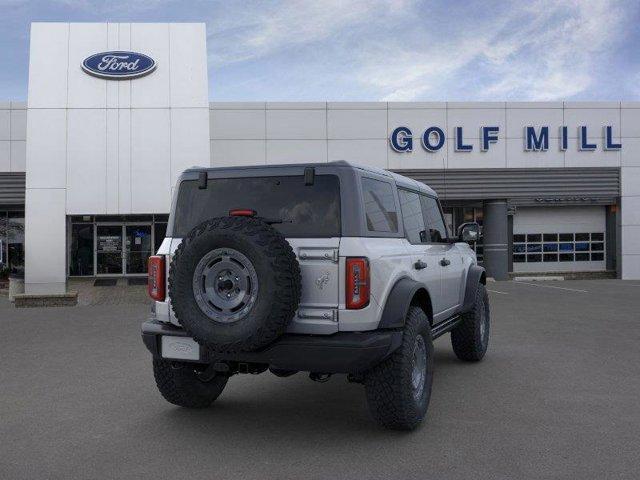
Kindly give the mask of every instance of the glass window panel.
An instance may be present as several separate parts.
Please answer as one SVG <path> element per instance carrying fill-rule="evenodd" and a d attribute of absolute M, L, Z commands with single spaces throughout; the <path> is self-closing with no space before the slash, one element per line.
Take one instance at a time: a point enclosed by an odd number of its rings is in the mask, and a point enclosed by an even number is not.
<path fill-rule="evenodd" d="M 125 216 L 117 215 L 99 215 L 95 217 L 95 221 L 98 222 L 122 222 L 126 221 L 126 217 Z"/>
<path fill-rule="evenodd" d="M 578 241 L 588 241 L 590 237 L 590 234 L 588 233 L 576 233 L 575 236 L 575 240 Z"/>
<path fill-rule="evenodd" d="M 573 243 L 560 243 L 559 246 L 559 250 L 562 252 L 572 252 L 573 250 Z"/>
<path fill-rule="evenodd" d="M 6 223 L 7 258 L 5 260 L 11 273 L 24 273 L 24 242 L 25 225 L 24 212 L 19 211 L 8 212 Z"/>
<path fill-rule="evenodd" d="M 591 250 L 594 251 L 603 251 L 604 249 L 604 243 L 592 243 L 591 246 Z"/>
<path fill-rule="evenodd" d="M 0 210 L 0 278 L 3 278 L 9 274 L 8 263 L 7 265 L 8 258 L 6 237 L 7 233 L 7 223 L 6 212 Z"/>
<path fill-rule="evenodd" d="M 551 254 L 547 253 L 543 255 L 543 258 L 544 262 L 557 262 L 558 260 L 558 254 Z"/>
<path fill-rule="evenodd" d="M 521 242 L 525 242 L 526 240 L 526 236 L 523 234 L 514 234 L 513 237 L 513 242 L 516 243 Z"/>
<path fill-rule="evenodd" d="M 575 250 L 578 251 L 588 251 L 589 249 L 589 243 L 587 242 L 579 242 L 575 243 Z"/>
<path fill-rule="evenodd" d="M 520 263 L 525 262 L 526 256 L 521 254 L 515 254 L 517 255 L 513 255 L 513 262 L 516 263 Z"/>
<path fill-rule="evenodd" d="M 576 253 L 575 258 L 576 261 L 589 261 L 589 253 Z"/>
<path fill-rule="evenodd" d="M 74 276 L 94 275 L 94 229 L 93 224 L 72 224 L 71 233 L 71 237 L 69 275 Z"/>
<path fill-rule="evenodd" d="M 483 209 L 479 208 L 475 208 L 477 209 L 474 209 L 475 215 L 475 220 L 481 227 L 483 224 Z"/>
<path fill-rule="evenodd" d="M 446 229 L 438 202 L 435 198 L 421 195 L 420 196 L 422 204 L 423 216 L 424 214 L 429 239 L 428 241 L 439 243 L 445 241 L 448 237 Z"/>
<path fill-rule="evenodd" d="M 591 253 L 591 260 L 594 261 L 603 261 L 604 259 L 604 253 Z"/>
<path fill-rule="evenodd" d="M 96 241 L 97 249 L 96 255 L 97 267 L 97 274 L 104 274 L 119 275 L 123 273 L 122 262 L 122 226 L 117 226 L 97 225 L 97 237 Z"/>
<path fill-rule="evenodd" d="M 522 244 L 514 244 L 513 247 L 513 252 L 516 253 L 524 253 L 526 250 L 526 245 Z"/>
<path fill-rule="evenodd" d="M 389 183 L 363 177 L 362 182 L 365 207 L 365 213 L 368 230 L 374 232 L 398 232 L 398 223 L 392 187 Z"/>
<path fill-rule="evenodd" d="M 464 208 L 463 209 L 463 222 L 472 222 L 475 220 L 474 209 L 470 207 L 466 207 Z"/>
<path fill-rule="evenodd" d="M 573 241 L 574 238 L 573 233 L 563 233 L 559 234 L 559 239 L 562 243 L 563 240 L 564 242 L 569 241 Z"/>
<path fill-rule="evenodd" d="M 548 242 L 557 241 L 558 239 L 558 234 L 543 234 L 543 239 L 545 242 L 550 241 Z"/>
<path fill-rule="evenodd" d="M 573 253 L 561 253 L 559 256 L 560 261 L 563 262 L 573 261 L 574 260 L 574 256 Z"/>
<path fill-rule="evenodd" d="M 241 178 L 209 179 L 206 189 L 199 189 L 197 180 L 189 180 L 181 182 L 177 196 L 174 228 L 172 234 L 176 237 L 185 237 L 193 227 L 212 217 L 226 217 L 232 209 L 250 208 L 256 210 L 259 217 L 274 219 L 282 219 L 283 223 L 277 223 L 272 226 L 286 237 L 331 237 L 340 235 L 340 189 L 338 176 L 333 175 L 316 175 L 313 185 L 307 187 L 302 176 L 284 176 Z M 368 215 L 375 215 L 370 221 L 377 222 L 377 227 L 388 231 L 397 231 L 397 219 L 393 192 L 390 184 L 373 180 L 363 182 L 365 203 L 367 203 Z"/>
<path fill-rule="evenodd" d="M 541 240 L 541 234 L 527 234 L 527 242 L 540 242 Z"/>
<path fill-rule="evenodd" d="M 528 254 L 527 257 L 527 262 L 531 263 L 534 262 L 534 263 L 541 262 L 542 260 L 542 255 L 538 254 Z"/>
<path fill-rule="evenodd" d="M 93 216 L 87 215 L 83 216 L 72 216 L 70 220 L 74 223 L 78 223 L 85 222 L 83 223 L 89 222 L 93 222 Z"/>
<path fill-rule="evenodd" d="M 591 233 L 591 241 L 603 241 L 604 239 L 604 233 Z"/>
<path fill-rule="evenodd" d="M 128 225 L 125 229 L 126 234 L 125 239 L 125 243 L 126 253 L 125 257 L 126 261 L 126 273 L 131 274 L 141 274 L 145 273 L 147 269 L 148 257 L 152 254 L 151 235 L 151 225 Z"/>
<path fill-rule="evenodd" d="M 154 224 L 154 253 L 156 253 L 160 247 L 166 235 L 167 223 L 158 222 Z"/>
<path fill-rule="evenodd" d="M 556 243 L 545 243 L 543 246 L 544 253 L 545 252 L 557 252 L 558 250 L 558 244 Z"/>
<path fill-rule="evenodd" d="M 401 210 L 405 231 L 408 241 L 413 244 L 426 243 L 426 229 L 421 205 L 420 196 L 416 193 L 400 189 L 399 194 Z"/>
<path fill-rule="evenodd" d="M 541 252 L 542 250 L 542 245 L 540 244 L 527 244 L 527 252 Z"/>

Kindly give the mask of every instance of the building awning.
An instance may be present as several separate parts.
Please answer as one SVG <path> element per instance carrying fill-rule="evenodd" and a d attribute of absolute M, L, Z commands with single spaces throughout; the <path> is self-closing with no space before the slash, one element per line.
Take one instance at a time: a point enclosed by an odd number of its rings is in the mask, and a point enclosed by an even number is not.
<path fill-rule="evenodd" d="M 511 205 L 554 205 L 615 204 L 620 194 L 620 167 L 598 167 L 596 168 L 532 168 L 510 169 L 468 169 L 428 170 L 395 170 L 400 174 L 427 184 L 436 191 L 441 199 L 450 201 L 469 200 L 507 199 Z"/>

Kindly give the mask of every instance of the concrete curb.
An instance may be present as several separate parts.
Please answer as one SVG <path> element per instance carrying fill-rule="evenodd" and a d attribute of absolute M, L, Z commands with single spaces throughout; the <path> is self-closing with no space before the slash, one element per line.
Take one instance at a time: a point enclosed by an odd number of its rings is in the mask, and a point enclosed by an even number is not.
<path fill-rule="evenodd" d="M 77 300 L 78 296 L 77 292 L 73 291 L 62 294 L 37 295 L 29 294 L 15 294 L 15 307 L 18 308 L 45 307 L 52 307 L 73 306 L 77 305 Z"/>

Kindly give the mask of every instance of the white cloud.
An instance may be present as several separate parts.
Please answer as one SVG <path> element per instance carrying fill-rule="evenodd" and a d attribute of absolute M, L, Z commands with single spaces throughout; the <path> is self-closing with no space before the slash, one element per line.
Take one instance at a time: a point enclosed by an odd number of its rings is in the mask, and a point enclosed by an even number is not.
<path fill-rule="evenodd" d="M 217 66 L 255 59 L 280 51 L 315 42 L 330 40 L 332 36 L 351 28 L 369 25 L 373 22 L 380 21 L 385 17 L 398 15 L 409 0 L 355 0 L 347 2 L 340 0 L 325 0 L 320 2 L 296 0 L 295 1 L 260 3 L 236 9 L 226 9 L 215 14 L 215 18 L 209 22 L 208 27 L 211 51 L 210 60 Z"/>
<path fill-rule="evenodd" d="M 425 31 L 424 44 L 429 45 L 429 49 L 409 50 L 405 49 L 390 62 L 382 60 L 393 57 L 393 48 L 387 47 L 381 57 L 379 47 L 369 51 L 368 59 L 360 71 L 359 82 L 379 92 L 382 100 L 410 100 L 441 95 L 452 84 L 474 85 L 473 98 L 494 100 L 511 99 L 545 100 L 560 99 L 578 95 L 592 86 L 594 69 L 606 54 L 606 48 L 617 40 L 625 14 L 614 2 L 606 0 L 577 0 L 569 2 L 540 1 L 529 3 L 525 9 L 518 9 L 516 5 L 505 5 L 501 10 L 504 14 L 491 17 L 483 23 L 475 19 L 469 19 L 459 27 L 464 31 L 456 36 L 446 39 L 437 38 Z"/>

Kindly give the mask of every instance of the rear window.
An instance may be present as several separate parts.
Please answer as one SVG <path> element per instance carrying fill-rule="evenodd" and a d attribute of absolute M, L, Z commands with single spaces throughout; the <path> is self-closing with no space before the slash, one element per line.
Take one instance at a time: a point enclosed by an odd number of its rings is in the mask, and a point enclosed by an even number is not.
<path fill-rule="evenodd" d="M 259 217 L 284 221 L 272 225 L 287 237 L 327 237 L 340 236 L 340 190 L 338 177 L 334 175 L 315 175 L 314 185 L 306 186 L 302 176 L 259 177 L 245 178 L 209 179 L 206 189 L 198 189 L 198 181 L 183 181 L 180 186 L 174 220 L 173 237 L 184 237 L 195 226 L 212 217 L 228 216 L 231 209 L 254 209 Z"/>

